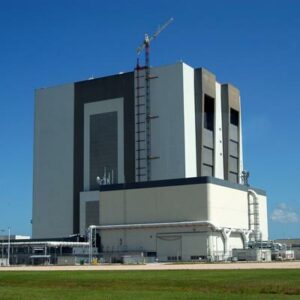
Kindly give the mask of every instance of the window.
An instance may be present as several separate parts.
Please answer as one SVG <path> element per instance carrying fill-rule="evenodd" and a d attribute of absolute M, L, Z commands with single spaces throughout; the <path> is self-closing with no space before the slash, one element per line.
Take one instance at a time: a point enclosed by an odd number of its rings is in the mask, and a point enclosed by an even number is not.
<path fill-rule="evenodd" d="M 193 255 L 189 258 L 191 258 L 191 260 L 197 260 L 202 261 L 200 260 L 204 260 L 207 258 L 205 256 L 197 255 Z"/>
<path fill-rule="evenodd" d="M 214 98 L 207 96 L 209 95 L 204 95 L 204 128 L 205 128 L 212 131 L 214 130 Z"/>
<path fill-rule="evenodd" d="M 193 255 L 192 257 L 191 255 L 191 260 L 199 260 L 200 258 L 200 256 L 198 255 Z"/>
<path fill-rule="evenodd" d="M 167 259 L 169 261 L 180 261 L 181 260 L 181 256 L 168 256 Z"/>
<path fill-rule="evenodd" d="M 230 122 L 232 125 L 239 126 L 239 112 L 236 110 L 231 108 L 230 111 Z"/>

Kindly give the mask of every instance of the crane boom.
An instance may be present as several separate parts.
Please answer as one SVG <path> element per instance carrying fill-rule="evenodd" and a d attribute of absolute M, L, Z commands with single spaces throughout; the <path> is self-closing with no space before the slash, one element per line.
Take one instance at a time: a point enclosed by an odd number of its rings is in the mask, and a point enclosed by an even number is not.
<path fill-rule="evenodd" d="M 155 33 L 151 36 L 150 36 L 147 34 L 145 34 L 145 37 L 143 42 L 137 49 L 137 54 L 140 55 L 143 50 L 148 46 L 149 47 L 151 41 L 153 40 L 164 30 L 173 22 L 174 18 L 173 17 L 169 19 L 164 25 L 160 26 L 159 27 Z"/>
<path fill-rule="evenodd" d="M 157 37 L 162 31 L 166 29 L 166 27 L 167 27 L 173 22 L 174 18 L 172 16 L 164 25 L 160 26 L 159 27 L 156 32 L 151 36 L 153 37 L 150 37 L 150 41 L 151 41 Z"/>

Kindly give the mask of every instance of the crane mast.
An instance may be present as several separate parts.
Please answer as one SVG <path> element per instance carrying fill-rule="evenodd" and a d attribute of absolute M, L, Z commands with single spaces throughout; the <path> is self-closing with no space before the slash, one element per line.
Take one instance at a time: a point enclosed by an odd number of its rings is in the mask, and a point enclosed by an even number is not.
<path fill-rule="evenodd" d="M 152 154 L 151 147 L 151 121 L 154 119 L 159 118 L 151 113 L 150 92 L 150 80 L 157 78 L 150 75 L 150 43 L 175 20 L 171 17 L 164 25 L 160 26 L 152 36 L 145 34 L 144 41 L 137 49 L 137 64 L 135 70 L 135 81 L 136 85 L 135 104 L 135 123 L 136 157 L 136 181 L 151 181 L 151 160 L 160 158 Z M 142 68 L 139 63 L 139 56 L 145 49 L 145 64 Z"/>

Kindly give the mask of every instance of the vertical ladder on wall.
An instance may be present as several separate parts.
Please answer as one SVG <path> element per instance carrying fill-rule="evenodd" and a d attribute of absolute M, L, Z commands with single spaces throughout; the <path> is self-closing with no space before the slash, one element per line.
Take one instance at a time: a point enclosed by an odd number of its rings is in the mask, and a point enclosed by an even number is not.
<path fill-rule="evenodd" d="M 145 78 L 146 74 L 145 73 L 145 69 L 137 65 L 135 73 L 135 146 L 136 154 L 135 152 L 136 168 L 136 181 L 140 182 L 141 181 L 147 181 L 147 153 L 146 138 L 147 140 L 146 131 L 146 99 Z"/>
<path fill-rule="evenodd" d="M 150 67 L 140 67 L 138 63 L 135 72 L 135 134 L 136 156 L 136 181 L 147 181 L 151 180 L 151 160 L 160 158 L 152 155 L 151 142 L 151 121 L 159 117 L 151 114 L 150 95 L 150 80 L 157 78 L 156 76 L 151 77 L 150 72 Z"/>
<path fill-rule="evenodd" d="M 143 42 L 137 49 L 137 55 L 139 56 L 144 49 L 145 51 L 145 66 L 141 68 L 139 65 L 139 59 L 137 62 L 135 81 L 136 87 L 136 116 L 136 152 L 137 150 L 136 159 L 136 181 L 148 181 L 152 179 L 151 168 L 151 160 L 160 158 L 152 155 L 151 142 L 151 121 L 159 116 L 151 115 L 150 96 L 150 80 L 156 78 L 150 76 L 150 43 L 164 30 L 173 22 L 173 18 L 170 18 L 164 25 L 159 27 L 156 32 L 152 35 L 145 34 Z M 143 88 L 144 94 L 140 93 Z M 143 81 L 143 86 L 141 85 L 141 81 Z M 144 107 L 144 110 L 141 108 Z"/>

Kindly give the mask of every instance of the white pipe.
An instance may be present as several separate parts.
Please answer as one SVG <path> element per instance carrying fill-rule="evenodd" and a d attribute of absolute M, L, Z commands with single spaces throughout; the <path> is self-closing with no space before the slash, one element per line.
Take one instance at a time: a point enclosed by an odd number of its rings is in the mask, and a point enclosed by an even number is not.
<path fill-rule="evenodd" d="M 2 243 L 1 242 L 2 246 L 11 246 L 30 245 L 45 245 L 49 247 L 61 246 L 72 247 L 85 247 L 89 245 L 89 243 L 87 242 L 72 242 L 48 241 L 42 242 L 42 241 L 40 242 L 18 242 Z"/>
<path fill-rule="evenodd" d="M 253 198 L 253 204 L 252 202 L 253 210 L 254 226 L 253 230 L 255 241 L 258 241 L 262 239 L 262 235 L 260 229 L 259 210 L 258 196 L 256 192 L 252 189 L 248 189 L 248 201 L 250 201 L 250 194 Z M 250 224 L 251 223 L 250 218 L 250 204 L 249 207 L 249 227 L 251 227 Z M 253 228 L 248 228 L 251 229 Z"/>
<path fill-rule="evenodd" d="M 218 228 L 212 223 L 208 221 L 183 221 L 181 222 L 175 222 L 155 223 L 145 223 L 129 224 L 99 225 L 91 225 L 88 227 L 92 229 L 109 230 L 113 230 L 130 229 L 149 228 L 162 227 L 193 226 L 207 226 L 211 227 L 215 230 Z"/>
<path fill-rule="evenodd" d="M 243 246 L 245 250 L 247 245 L 247 244 L 249 241 L 249 237 L 252 232 L 253 234 L 253 231 L 251 230 L 243 230 L 241 233 L 243 240 Z"/>
<path fill-rule="evenodd" d="M 228 248 L 229 240 L 232 230 L 232 229 L 227 228 L 223 228 L 221 231 L 224 241 L 224 255 L 227 255 L 228 253 Z"/>
<path fill-rule="evenodd" d="M 177 221 L 179 222 L 175 222 L 153 223 L 146 223 L 128 224 L 124 224 L 102 225 L 91 225 L 90 224 L 89 229 L 110 230 L 132 229 L 152 228 L 159 227 L 180 227 L 201 226 L 207 226 L 211 227 L 214 231 L 221 231 L 225 229 L 230 230 L 233 232 L 237 232 L 241 233 L 245 230 L 247 230 L 248 229 L 231 228 L 221 227 L 216 225 L 209 221 Z"/>

